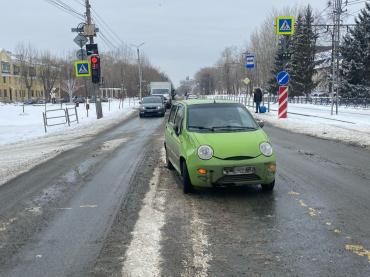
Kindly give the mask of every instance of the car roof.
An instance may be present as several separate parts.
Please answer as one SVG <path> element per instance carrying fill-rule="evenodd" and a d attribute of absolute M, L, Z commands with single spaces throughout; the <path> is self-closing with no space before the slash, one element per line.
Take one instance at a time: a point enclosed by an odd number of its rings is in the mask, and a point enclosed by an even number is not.
<path fill-rule="evenodd" d="M 228 100 L 220 100 L 196 99 L 187 99 L 189 100 L 184 100 L 176 101 L 176 103 L 181 103 L 188 106 L 192 105 L 209 104 L 238 104 L 239 102 Z"/>

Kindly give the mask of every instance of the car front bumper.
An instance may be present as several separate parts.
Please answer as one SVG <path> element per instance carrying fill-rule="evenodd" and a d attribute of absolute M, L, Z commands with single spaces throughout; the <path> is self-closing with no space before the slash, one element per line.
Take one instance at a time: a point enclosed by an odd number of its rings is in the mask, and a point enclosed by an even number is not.
<path fill-rule="evenodd" d="M 161 115 L 165 113 L 165 111 L 162 107 L 162 109 L 156 109 L 144 110 L 140 110 L 140 115 L 154 115 L 152 116 L 157 115 Z"/>
<path fill-rule="evenodd" d="M 234 161 L 217 159 L 217 157 L 207 161 L 203 161 L 196 157 L 191 158 L 187 163 L 189 173 L 192 184 L 197 187 L 206 187 L 229 186 L 237 186 L 250 185 L 267 184 L 271 183 L 275 180 L 276 166 L 276 161 L 275 156 L 267 157 L 262 155 L 253 159 Z M 253 174 L 235 175 L 224 175 L 224 168 L 233 168 L 235 167 L 253 167 L 255 170 Z M 207 170 L 205 174 L 199 173 L 199 169 Z"/>

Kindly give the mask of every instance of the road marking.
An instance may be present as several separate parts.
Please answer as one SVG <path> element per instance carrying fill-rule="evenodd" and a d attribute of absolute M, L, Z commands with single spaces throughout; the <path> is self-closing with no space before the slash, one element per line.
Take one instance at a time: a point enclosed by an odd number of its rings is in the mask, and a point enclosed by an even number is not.
<path fill-rule="evenodd" d="M 162 235 L 161 230 L 165 223 L 165 207 L 166 191 L 158 189 L 160 177 L 160 170 L 162 166 L 162 162 L 154 170 L 153 175 L 149 183 L 149 189 L 143 201 L 143 205 L 139 213 L 139 217 L 132 233 L 132 239 L 129 247 L 126 252 L 122 270 L 122 276 L 128 276 L 132 277 L 141 276 L 161 276 L 161 260 L 160 255 Z M 161 159 L 164 159 L 164 148 L 161 154 Z"/>
<path fill-rule="evenodd" d="M 368 258 L 368 262 L 370 262 L 370 251 L 365 249 L 362 245 L 354 245 L 346 244 L 345 247 L 346 250 L 351 252 L 357 255 L 362 257 L 366 257 Z"/>
<path fill-rule="evenodd" d="M 300 194 L 300 193 L 292 191 L 288 192 L 288 195 L 295 196 L 301 195 Z"/>
<path fill-rule="evenodd" d="M 42 208 L 40 207 L 30 207 L 32 208 L 27 208 L 26 211 L 31 213 L 35 215 L 41 215 L 42 213 Z"/>
<path fill-rule="evenodd" d="M 312 217 L 317 216 L 317 211 L 313 208 L 309 208 L 309 215 Z"/>
<path fill-rule="evenodd" d="M 204 277 L 208 276 L 208 270 L 210 266 L 209 262 L 213 259 L 212 254 L 209 253 L 209 246 L 210 246 L 206 232 L 205 226 L 208 225 L 200 218 L 197 207 L 194 204 L 193 199 L 191 199 L 192 218 L 191 225 L 191 240 L 193 244 L 192 246 L 193 254 L 192 263 L 195 268 L 196 272 L 195 272 L 194 276 L 200 277 Z M 189 276 L 187 274 L 181 276 Z"/>
<path fill-rule="evenodd" d="M 96 208 L 99 206 L 95 205 L 81 205 L 80 208 Z"/>
<path fill-rule="evenodd" d="M 341 233 L 341 230 L 337 229 L 334 229 L 334 233 L 339 234 Z"/>
<path fill-rule="evenodd" d="M 302 201 L 304 200 L 299 200 L 299 203 L 301 207 L 307 207 L 307 205 Z"/>

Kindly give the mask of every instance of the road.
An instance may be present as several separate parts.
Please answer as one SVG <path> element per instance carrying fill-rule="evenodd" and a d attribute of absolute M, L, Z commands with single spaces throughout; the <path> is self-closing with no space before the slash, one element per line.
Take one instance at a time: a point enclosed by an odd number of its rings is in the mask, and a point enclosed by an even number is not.
<path fill-rule="evenodd" d="M 86 143 L 82 147 L 65 153 L 14 180 L 0 188 L 0 276 L 33 276 L 370 276 L 370 189 L 370 151 L 338 143 L 292 133 L 268 126 L 264 129 L 271 136 L 278 158 L 278 172 L 276 190 L 270 194 L 262 193 L 259 187 L 209 190 L 199 190 L 191 195 L 182 195 L 180 177 L 163 166 L 163 119 L 130 119 Z"/>

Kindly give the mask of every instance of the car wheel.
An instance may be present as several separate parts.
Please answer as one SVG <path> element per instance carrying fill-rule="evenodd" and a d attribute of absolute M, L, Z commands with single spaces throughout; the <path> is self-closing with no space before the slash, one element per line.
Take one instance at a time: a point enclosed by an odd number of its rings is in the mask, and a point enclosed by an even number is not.
<path fill-rule="evenodd" d="M 138 115 L 140 116 L 138 117 L 143 118 L 143 115 L 141 114 Z"/>
<path fill-rule="evenodd" d="M 268 184 L 264 184 L 260 185 L 262 186 L 262 191 L 265 192 L 269 192 L 273 191 L 275 185 L 275 181 L 272 181 L 274 182 Z"/>
<path fill-rule="evenodd" d="M 183 190 L 184 194 L 188 194 L 192 192 L 193 192 L 193 186 L 192 186 L 190 178 L 187 167 L 185 160 L 183 163 L 182 161 L 182 174 L 183 186 Z"/>
<path fill-rule="evenodd" d="M 169 170 L 173 170 L 174 168 L 172 164 L 168 158 L 168 155 L 166 147 L 165 150 L 165 156 L 166 162 L 165 160 L 166 166 Z"/>

